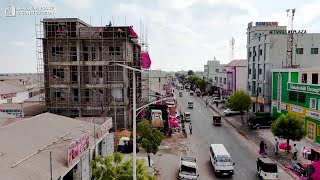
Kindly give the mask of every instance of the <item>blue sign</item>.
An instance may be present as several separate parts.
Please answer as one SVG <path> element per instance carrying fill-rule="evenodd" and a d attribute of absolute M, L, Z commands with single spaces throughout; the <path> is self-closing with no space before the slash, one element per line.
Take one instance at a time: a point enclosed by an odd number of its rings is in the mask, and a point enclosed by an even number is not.
<path fill-rule="evenodd" d="M 278 22 L 256 22 L 256 26 L 278 26 Z"/>

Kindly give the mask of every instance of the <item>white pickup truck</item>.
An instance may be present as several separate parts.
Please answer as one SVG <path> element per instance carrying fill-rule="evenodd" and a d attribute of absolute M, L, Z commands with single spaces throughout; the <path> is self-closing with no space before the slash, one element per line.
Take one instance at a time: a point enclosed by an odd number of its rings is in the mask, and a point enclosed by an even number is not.
<path fill-rule="evenodd" d="M 199 175 L 198 174 L 196 159 L 197 158 L 189 157 L 181 157 L 180 160 L 179 176 L 179 180 L 183 179 L 192 180 L 197 180 Z"/>

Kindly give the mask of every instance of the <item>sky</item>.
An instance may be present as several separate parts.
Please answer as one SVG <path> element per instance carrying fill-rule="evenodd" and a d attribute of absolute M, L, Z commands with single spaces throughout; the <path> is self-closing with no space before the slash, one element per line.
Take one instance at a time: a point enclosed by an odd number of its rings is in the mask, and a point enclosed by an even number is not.
<path fill-rule="evenodd" d="M 223 63 L 229 63 L 231 51 L 230 40 L 233 36 L 235 40 L 234 53 L 234 59 L 246 58 L 246 30 L 248 22 L 265 21 L 278 21 L 280 25 L 287 26 L 286 8 L 297 8 L 294 23 L 294 29 L 306 29 L 308 33 L 315 33 L 320 31 L 320 10 L 320 0 L 266 0 L 262 1 L 252 0 L 0 0 L 0 25 L 1 29 L 0 38 L 0 73 L 14 73 L 37 72 L 36 28 L 42 18 L 51 17 L 76 17 L 94 26 L 106 25 L 111 20 L 114 25 L 132 25 L 138 34 L 144 34 L 148 41 L 148 49 L 152 62 L 151 69 L 160 69 L 166 71 L 188 70 L 201 71 L 208 60 L 218 59 Z M 18 15 L 14 17 L 5 17 L 5 11 L 9 5 L 22 8 L 31 7 L 44 7 L 54 9 L 51 16 L 33 15 Z"/>

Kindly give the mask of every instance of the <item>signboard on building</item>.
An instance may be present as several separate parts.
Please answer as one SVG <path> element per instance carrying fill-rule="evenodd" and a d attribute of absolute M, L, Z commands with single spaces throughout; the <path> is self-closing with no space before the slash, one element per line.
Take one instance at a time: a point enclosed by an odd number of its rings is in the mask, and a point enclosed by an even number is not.
<path fill-rule="evenodd" d="M 282 102 L 281 105 L 281 110 L 283 110 L 287 111 L 287 104 Z M 276 108 L 277 108 L 277 102 L 276 101 L 272 101 L 272 106 Z"/>
<path fill-rule="evenodd" d="M 307 110 L 306 112 L 306 116 L 316 119 L 320 119 L 320 113 L 313 111 Z"/>
<path fill-rule="evenodd" d="M 281 113 L 281 102 L 282 98 L 281 100 L 282 92 L 282 76 L 280 72 L 278 75 L 277 93 L 277 112 L 280 113 Z"/>
<path fill-rule="evenodd" d="M 6 99 L 16 97 L 16 93 L 9 93 L 7 94 L 3 94 L 1 95 L 1 99 Z"/>
<path fill-rule="evenodd" d="M 308 32 L 305 30 L 273 30 L 269 32 L 272 34 L 305 34 Z"/>
<path fill-rule="evenodd" d="M 68 150 L 68 163 L 67 161 L 68 167 L 69 167 L 77 161 L 86 151 L 89 147 L 89 135 L 90 134 L 86 133 L 79 138 L 75 141 L 70 144 L 69 143 Z"/>
<path fill-rule="evenodd" d="M 301 108 L 297 106 L 291 105 L 290 108 L 291 111 L 294 112 L 301 114 L 305 113 L 304 112 L 303 108 Z"/>
<path fill-rule="evenodd" d="M 278 26 L 278 22 L 256 22 L 256 26 Z"/>
<path fill-rule="evenodd" d="M 112 127 L 113 126 L 112 121 L 113 120 L 109 119 L 103 123 L 100 127 L 100 128 L 96 133 L 96 137 L 98 138 L 102 137 L 102 135 L 109 131 Z"/>
<path fill-rule="evenodd" d="M 320 95 L 320 86 L 308 85 L 303 84 L 293 83 L 288 82 L 287 85 L 287 90 L 290 91 L 295 91 L 299 92 L 308 93 L 319 95 Z"/>
<path fill-rule="evenodd" d="M 258 103 L 263 104 L 264 104 L 264 98 L 262 96 L 258 96 L 257 101 Z"/>

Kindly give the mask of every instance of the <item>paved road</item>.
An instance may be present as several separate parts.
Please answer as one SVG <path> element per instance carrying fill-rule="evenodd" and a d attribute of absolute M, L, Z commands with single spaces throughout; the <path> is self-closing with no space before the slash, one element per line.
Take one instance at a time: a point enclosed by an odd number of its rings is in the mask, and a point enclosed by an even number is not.
<path fill-rule="evenodd" d="M 212 125 L 212 115 L 215 113 L 205 105 L 205 103 L 195 96 L 190 96 L 188 92 L 184 91 L 183 93 L 183 97 L 177 97 L 178 103 L 183 111 L 191 111 L 191 119 L 193 126 L 193 135 L 188 135 L 188 139 L 191 145 L 191 149 L 193 154 L 197 159 L 199 167 L 199 180 L 222 179 L 247 180 L 254 180 L 259 179 L 256 172 L 256 158 L 259 157 L 258 152 L 258 147 L 240 135 L 230 126 L 223 121 L 221 127 Z M 215 143 L 220 143 L 225 145 L 235 163 L 235 172 L 234 176 L 230 178 L 222 177 L 217 177 L 214 175 L 212 167 L 209 160 L 209 145 Z M 279 175 L 280 179 L 293 179 L 279 167 Z M 189 100 L 192 100 L 194 104 L 194 109 L 187 110 L 187 104 Z"/>

